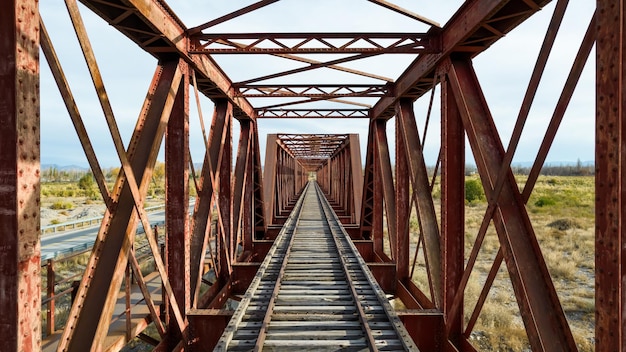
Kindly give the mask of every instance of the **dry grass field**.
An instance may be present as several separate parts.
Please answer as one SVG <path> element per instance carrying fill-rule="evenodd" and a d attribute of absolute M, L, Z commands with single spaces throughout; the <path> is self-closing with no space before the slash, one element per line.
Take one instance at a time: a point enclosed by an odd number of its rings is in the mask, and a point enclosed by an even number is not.
<path fill-rule="evenodd" d="M 553 282 L 580 351 L 594 351 L 594 188 L 594 178 L 582 176 L 540 176 L 527 205 L 527 210 Z M 482 350 L 507 351 L 526 351 L 530 348 L 504 262 L 500 267 L 471 336 L 473 345 Z M 499 242 L 492 223 L 487 232 L 465 292 L 465 322 L 469 320 L 499 248 Z M 467 258 L 473 246 L 487 207 L 484 197 L 465 204 L 465 253 Z M 421 288 L 428 287 L 425 272 L 418 269 L 425 266 L 420 254 L 413 278 Z M 525 176 L 516 176 L 521 190 L 525 183 Z M 434 190 L 436 206 L 439 210 L 438 189 Z M 467 180 L 478 179 L 471 175 Z M 418 242 L 415 237 L 411 243 Z"/>

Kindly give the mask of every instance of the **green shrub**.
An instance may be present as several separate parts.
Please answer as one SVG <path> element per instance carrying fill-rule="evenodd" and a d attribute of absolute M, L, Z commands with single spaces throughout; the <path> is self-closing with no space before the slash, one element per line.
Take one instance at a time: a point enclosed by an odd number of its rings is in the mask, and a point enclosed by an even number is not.
<path fill-rule="evenodd" d="M 484 200 L 485 196 L 484 191 L 482 185 L 479 180 L 475 179 L 465 180 L 465 197 L 466 201 L 470 203 L 476 201 Z"/>
<path fill-rule="evenodd" d="M 417 217 L 413 216 L 411 216 L 409 220 L 409 227 L 410 231 L 416 232 L 419 231 L 419 223 Z"/>
<path fill-rule="evenodd" d="M 66 209 L 71 209 L 73 208 L 73 204 L 69 202 L 65 202 L 60 200 L 58 201 L 57 201 L 50 206 L 50 208 L 55 210 Z"/>
<path fill-rule="evenodd" d="M 555 199 L 551 196 L 540 196 L 538 200 L 534 203 L 535 206 L 539 207 L 552 206 L 557 204 L 556 199 Z"/>

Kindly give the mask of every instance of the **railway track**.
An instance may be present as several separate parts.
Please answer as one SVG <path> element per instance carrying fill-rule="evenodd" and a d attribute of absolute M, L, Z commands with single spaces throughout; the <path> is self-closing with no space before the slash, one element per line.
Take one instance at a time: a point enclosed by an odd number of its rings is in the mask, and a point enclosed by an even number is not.
<path fill-rule="evenodd" d="M 316 183 L 310 182 L 300 198 L 224 332 L 215 350 L 220 351 L 334 350 L 349 351 L 417 351 L 416 347 L 354 246 Z"/>

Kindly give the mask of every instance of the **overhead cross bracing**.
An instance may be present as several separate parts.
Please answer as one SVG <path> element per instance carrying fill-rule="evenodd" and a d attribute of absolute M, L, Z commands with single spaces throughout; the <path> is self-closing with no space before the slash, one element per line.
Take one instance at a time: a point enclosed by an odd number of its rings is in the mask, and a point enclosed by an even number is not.
<path fill-rule="evenodd" d="M 309 180 L 314 177 L 381 288 L 398 302 L 397 315 L 422 351 L 473 351 L 483 347 L 490 304 L 514 310 L 510 317 L 526 349 L 545 351 L 593 348 L 598 351 L 624 350 L 624 259 L 623 135 L 624 107 L 624 0 L 480 0 L 429 2 L 359 0 L 306 2 L 283 0 L 201 3 L 184 13 L 186 3 L 157 0 L 97 0 L 65 1 L 75 36 L 53 34 L 56 17 L 48 2 L 8 0 L 0 4 L 0 124 L 5 127 L 0 138 L 0 278 L 0 336 L 9 350 L 37 350 L 41 345 L 41 314 L 54 318 L 55 295 L 40 301 L 40 161 L 47 111 L 39 111 L 40 98 L 51 90 L 40 77 L 40 67 L 58 87 L 57 102 L 63 102 L 95 179 L 106 211 L 65 326 L 48 324 L 43 342 L 57 341 L 60 351 L 99 350 L 114 335 L 118 347 L 138 335 L 159 350 L 211 350 L 233 315 L 233 302 L 241 299 Z M 576 137 L 572 152 L 594 131 L 595 199 L 583 208 L 593 213 L 595 225 L 566 235 L 592 234 L 594 262 L 575 267 L 576 280 L 557 278 L 552 257 L 545 255 L 544 227 L 535 214 L 540 171 L 562 136 Z M 105 73 L 138 61 L 138 53 L 126 54 L 111 40 L 103 50 L 118 59 L 115 69 L 98 66 L 111 59 L 94 45 L 104 43 L 81 17 L 87 11 L 100 17 L 158 61 L 137 102 L 141 106 L 134 129 L 120 130 L 122 117 L 109 94 L 130 95 L 129 87 L 112 89 Z M 162 250 L 149 232 L 146 236 L 157 268 L 144 278 L 133 250 L 137 223 L 150 224 L 144 208 L 160 148 L 165 144 L 167 237 Z M 314 118 L 322 120 L 319 132 L 308 123 L 305 134 L 347 136 L 335 151 L 322 149 L 302 151 L 297 143 L 289 147 L 280 139 L 297 140 L 299 132 L 267 135 L 266 155 L 260 155 L 264 124 L 290 118 L 303 125 Z M 475 208 L 465 207 L 465 159 L 471 152 L 486 200 L 475 228 L 465 215 Z M 121 171 L 113 184 L 104 177 L 102 151 L 93 145 L 97 134 L 111 138 Z M 59 40 L 76 40 L 88 69 L 77 86 L 68 73 L 75 66 L 59 48 Z M 529 132 L 536 142 L 528 177 L 513 176 L 513 161 Z M 100 117 L 77 97 L 92 83 L 106 125 L 92 134 L 87 122 Z M 582 287 L 591 283 L 592 294 L 577 298 L 584 303 L 584 314 L 564 302 L 563 283 Z M 333 118 L 368 125 L 363 164 L 357 134 L 337 128 Z M 581 92 L 590 101 L 573 104 L 585 78 L 585 65 L 596 71 L 594 91 Z M 131 292 L 142 296 L 141 309 L 121 308 L 128 324 L 120 324 L 118 303 L 131 298 Z M 498 98 L 508 98 L 506 111 L 496 104 L 487 84 L 489 74 L 498 76 Z M 212 105 L 211 122 L 194 129 L 189 121 L 204 120 L 200 107 L 207 97 Z M 192 160 L 190 135 L 202 133 L 202 155 Z M 450 6 L 449 13 L 431 20 L 420 9 Z M 595 110 L 572 124 L 567 113 L 593 105 Z M 146 286 L 149 278 L 162 283 L 161 299 L 153 298 Z M 586 14 L 567 28 L 568 14 L 581 6 Z M 487 68 L 481 58 L 495 51 L 502 55 Z M 571 56 L 562 55 L 558 39 L 566 35 Z M 191 218 L 186 212 L 191 191 L 198 193 Z M 515 36 L 524 26 L 539 29 L 528 36 Z M 141 334 L 147 324 L 155 324 L 154 337 Z M 573 262 L 575 252 L 563 252 L 561 262 Z M 504 54 L 496 49 L 507 40 L 514 43 Z M 543 130 L 532 119 L 538 114 L 546 117 Z M 554 106 L 537 105 L 547 96 L 554 96 Z M 575 324 L 580 314 L 586 319 L 584 328 Z M 346 3 L 353 5 L 347 12 L 335 10 Z M 564 70 L 561 82 L 551 74 Z M 563 128 L 569 124 L 578 127 L 575 133 Z M 497 302 L 508 294 L 508 303 Z"/>

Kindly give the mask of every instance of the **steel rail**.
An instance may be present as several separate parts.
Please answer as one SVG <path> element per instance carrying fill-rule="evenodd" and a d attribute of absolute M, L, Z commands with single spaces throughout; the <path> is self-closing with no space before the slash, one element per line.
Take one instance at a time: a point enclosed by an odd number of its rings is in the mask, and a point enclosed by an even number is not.
<path fill-rule="evenodd" d="M 316 190 L 322 195 L 319 198 L 323 205 L 324 214 L 329 223 L 330 228 L 334 238 L 341 237 L 347 245 L 348 249 L 355 254 L 355 258 L 365 277 L 368 282 L 374 289 L 378 303 L 382 306 L 386 316 L 396 332 L 406 351 L 419 351 L 400 319 L 391 306 L 383 291 L 378 284 L 378 283 L 369 270 L 366 270 L 367 264 L 360 255 L 357 248 L 349 239 L 349 235 L 341 225 L 340 220 L 332 209 L 332 207 L 327 199 L 323 194 L 317 183 L 315 183 Z M 331 227 L 331 222 L 335 225 Z M 339 256 L 343 259 L 343 255 Z M 357 298 L 355 302 L 359 301 Z"/>
<path fill-rule="evenodd" d="M 375 352 L 378 351 L 374 337 L 364 309 L 355 288 L 355 284 L 353 276 L 348 269 L 349 264 L 343 254 L 341 249 L 346 249 L 340 241 L 335 231 L 329 222 L 336 219 L 329 219 L 330 205 L 322 200 L 323 196 L 317 184 L 315 188 L 318 201 L 323 210 L 323 214 L 327 222 L 341 262 L 343 271 L 348 284 L 355 304 L 357 308 L 359 321 L 361 322 L 361 326 L 366 336 L 367 342 L 371 350 Z"/>
<path fill-rule="evenodd" d="M 256 274 L 247 291 L 234 313 L 231 320 L 224 331 L 220 340 L 214 350 L 215 352 L 227 351 L 229 345 L 233 338 L 237 328 L 240 324 L 248 307 L 253 299 L 254 293 L 261 283 L 263 277 L 270 266 L 272 260 L 281 249 L 282 244 L 285 240 L 285 236 L 291 236 L 286 240 L 290 240 L 293 236 L 297 220 L 304 201 L 304 197 L 300 197 L 295 206 L 293 211 L 288 217 L 285 223 Z M 307 185 L 302 193 L 306 192 L 308 185 Z"/>
<path fill-rule="evenodd" d="M 272 316 L 280 288 L 281 288 L 281 283 L 285 273 L 291 250 L 293 246 L 296 230 L 300 221 L 300 216 L 302 212 L 304 200 L 304 195 L 308 188 L 308 183 L 299 200 L 300 205 L 297 209 L 297 216 L 293 221 L 295 222 L 291 229 L 287 247 L 285 248 L 283 257 L 281 267 L 275 282 L 274 288 L 267 306 L 259 333 L 254 348 L 254 352 L 259 352 L 263 350 L 263 346 L 267 335 L 267 330 L 269 326 Z"/>

